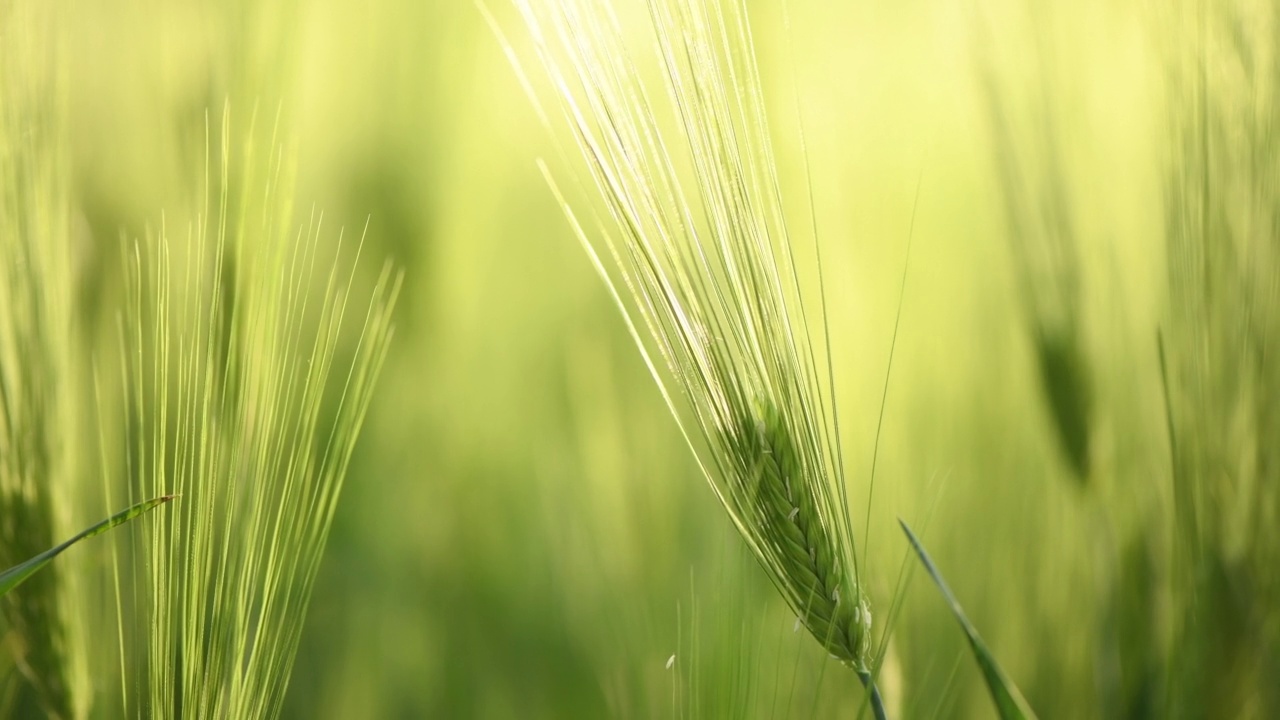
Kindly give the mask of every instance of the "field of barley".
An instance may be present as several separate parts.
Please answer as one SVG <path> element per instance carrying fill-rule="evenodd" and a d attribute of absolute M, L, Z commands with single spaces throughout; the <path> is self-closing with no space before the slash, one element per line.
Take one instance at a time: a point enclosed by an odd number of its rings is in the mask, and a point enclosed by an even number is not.
<path fill-rule="evenodd" d="M 815 0 L 0 0 L 0 571 L 0 675 L 0 718 L 1272 718 L 1280 715 L 1280 12 L 1274 0 L 919 0 L 831 3 Z M 89 527 L 93 536 L 40 556 Z"/>

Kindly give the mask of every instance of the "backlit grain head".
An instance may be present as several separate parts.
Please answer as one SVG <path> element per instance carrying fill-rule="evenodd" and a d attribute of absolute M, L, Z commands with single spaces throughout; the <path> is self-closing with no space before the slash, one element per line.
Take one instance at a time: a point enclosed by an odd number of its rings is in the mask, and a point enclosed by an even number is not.
<path fill-rule="evenodd" d="M 517 0 L 573 141 L 587 169 L 600 208 L 579 216 L 553 179 L 552 186 L 596 268 L 610 288 L 645 359 L 711 485 L 746 542 L 801 621 L 834 656 L 861 670 L 866 667 L 871 617 L 858 575 L 828 376 L 818 371 L 780 188 L 748 18 L 738 2 L 650 0 L 644 5 L 652 35 L 641 42 L 654 53 L 635 53 L 614 6 L 590 0 L 538 4 Z M 658 82 L 647 83 L 647 62 L 656 65 Z M 538 105 L 544 119 L 556 116 Z"/>

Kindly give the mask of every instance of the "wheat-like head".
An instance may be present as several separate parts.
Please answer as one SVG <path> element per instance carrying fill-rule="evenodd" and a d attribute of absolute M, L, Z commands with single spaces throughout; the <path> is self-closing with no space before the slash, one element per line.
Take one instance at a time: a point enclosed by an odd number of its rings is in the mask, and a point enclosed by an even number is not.
<path fill-rule="evenodd" d="M 143 536 L 140 550 L 145 561 L 141 597 L 137 598 L 139 631 L 122 640 L 147 662 L 141 696 L 125 696 L 125 714 L 169 718 L 271 718 L 280 715 L 312 590 L 348 467 L 393 333 L 391 317 L 401 275 L 386 265 L 369 295 L 361 299 L 354 270 L 342 270 L 344 253 L 328 261 L 320 246 L 320 221 L 314 214 L 304 228 L 291 229 L 288 155 L 274 145 L 265 167 L 255 163 L 254 142 L 248 141 L 238 166 L 243 182 L 240 203 L 231 203 L 229 115 L 224 113 L 216 214 L 200 212 L 183 243 L 166 229 L 134 247 L 130 263 L 128 314 L 120 325 L 132 446 L 126 458 L 135 495 L 154 496 L 157 488 L 182 495 L 182 507 Z"/>
<path fill-rule="evenodd" d="M 858 575 L 828 376 L 818 372 L 784 213 L 749 22 L 738 2 L 647 0 L 665 104 L 655 103 L 624 39 L 623 24 L 609 3 L 577 0 L 539 4 L 517 0 L 573 137 L 605 208 L 588 230 L 552 181 L 553 187 L 596 268 L 608 284 L 649 367 L 694 451 L 708 480 L 747 543 L 800 620 L 835 657 L 866 673 L 871 614 Z"/>
<path fill-rule="evenodd" d="M 735 458 L 744 463 L 733 481 L 744 483 L 741 492 L 755 501 L 743 511 L 750 514 L 775 553 L 773 571 L 779 573 L 784 581 L 777 584 L 815 637 L 838 659 L 861 668 L 868 649 L 870 617 L 866 599 L 850 584 L 837 539 L 824 520 L 818 508 L 824 478 L 809 475 L 801 458 L 802 452 L 776 407 L 761 400 L 756 417 L 744 418 L 751 424 L 740 427 L 735 437 Z"/>

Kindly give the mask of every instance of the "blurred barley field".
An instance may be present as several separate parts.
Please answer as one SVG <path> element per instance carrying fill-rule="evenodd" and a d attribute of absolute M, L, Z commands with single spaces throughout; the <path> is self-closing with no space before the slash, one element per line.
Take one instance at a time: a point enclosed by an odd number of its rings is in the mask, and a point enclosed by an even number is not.
<path fill-rule="evenodd" d="M 532 64 L 529 36 L 512 2 L 485 0 L 500 35 L 470 0 L 0 2 L 0 160 L 4 160 L 5 310 L 18 318 L 20 292 L 59 299 L 36 324 L 0 333 L 1 390 L 49 385 L 59 412 L 44 458 L 67 482 L 4 486 L 6 568 L 137 498 L 125 489 L 140 426 L 119 422 L 131 402 L 122 377 L 132 244 L 167 232 L 174 258 L 203 252 L 187 232 L 216 210 L 257 223 L 259 186 L 278 171 L 281 236 L 314 237 L 320 271 L 297 286 L 319 296 L 333 263 L 359 305 L 380 292 L 384 260 L 403 274 L 392 340 L 337 499 L 291 669 L 279 679 L 280 715 L 299 718 L 858 717 L 864 690 L 805 635 L 733 530 L 536 163 L 571 172 L 505 53 Z M 1280 8 L 1267 0 L 1109 1 L 948 0 L 844 3 L 747 0 L 786 211 L 806 228 L 812 197 L 851 510 L 882 655 L 878 681 L 894 717 L 993 717 L 992 705 L 964 637 L 901 535 L 899 517 L 912 524 L 998 660 L 1041 717 L 1271 718 L 1280 714 L 1280 97 Z M 16 609 L 4 614 L 0 709 L 14 717 L 203 716 L 198 707 L 137 704 L 147 671 L 144 625 L 129 624 L 149 526 L 167 522 L 158 512 L 59 559 L 56 586 L 16 590 L 117 598 L 108 606 L 73 607 L 50 638 Z M 643 2 L 616 2 L 624 33 L 642 49 L 651 43 Z M 338 364 L 360 357 L 357 333 L 333 341 Z M 12 248 L 50 248 L 60 243 L 45 267 Z M 11 438 L 27 437 L 20 411 L 4 426 Z M 343 417 L 325 405 L 316 438 Z M 592 197 L 569 187 L 569 202 L 590 208 Z M 527 65 L 536 94 L 546 83 Z"/>

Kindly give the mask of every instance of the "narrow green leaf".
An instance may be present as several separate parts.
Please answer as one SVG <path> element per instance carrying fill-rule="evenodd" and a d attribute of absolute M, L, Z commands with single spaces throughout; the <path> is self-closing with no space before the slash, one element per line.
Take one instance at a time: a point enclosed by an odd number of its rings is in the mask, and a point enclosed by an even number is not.
<path fill-rule="evenodd" d="M 167 495 L 145 501 L 120 512 L 83 531 L 65 542 L 1 573 L 0 574 L 0 597 L 14 589 L 68 548 L 82 540 L 95 536 L 131 520 L 148 511 L 177 497 L 176 495 Z"/>
<path fill-rule="evenodd" d="M 1004 720 L 1035 719 L 1035 714 L 1012 681 L 1007 677 L 985 645 L 920 542 L 905 522 L 900 519 L 900 523 L 915 551 L 944 597 L 965 633 L 987 684 L 1000 717 Z"/>

